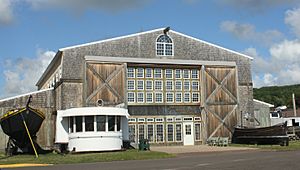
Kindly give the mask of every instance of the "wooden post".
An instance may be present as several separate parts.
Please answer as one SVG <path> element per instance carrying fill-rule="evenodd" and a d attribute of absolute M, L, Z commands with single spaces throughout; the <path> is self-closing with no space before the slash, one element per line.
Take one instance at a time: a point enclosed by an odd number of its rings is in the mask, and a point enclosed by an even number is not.
<path fill-rule="evenodd" d="M 21 114 L 21 118 L 22 116 L 24 126 L 26 130 L 27 134 L 29 138 L 34 151 L 36 158 L 38 158 L 38 155 L 35 147 L 33 142 L 29 131 L 26 123 L 22 113 Z"/>

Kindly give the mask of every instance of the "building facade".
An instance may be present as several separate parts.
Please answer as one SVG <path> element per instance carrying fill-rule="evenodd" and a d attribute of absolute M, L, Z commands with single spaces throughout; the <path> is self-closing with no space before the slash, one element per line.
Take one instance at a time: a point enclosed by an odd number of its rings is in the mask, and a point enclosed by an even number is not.
<path fill-rule="evenodd" d="M 148 138 L 151 143 L 168 145 L 179 144 L 186 145 L 203 144 L 209 138 L 213 136 L 231 136 L 234 128 L 240 122 L 241 112 L 253 114 L 253 96 L 251 72 L 251 57 L 174 31 L 162 28 L 154 30 L 85 44 L 59 49 L 53 60 L 37 83 L 39 90 L 53 88 L 54 110 L 63 110 L 76 107 L 92 107 L 97 106 L 99 102 L 105 106 L 127 108 L 130 115 L 129 120 L 129 139 L 136 144 L 140 138 Z"/>

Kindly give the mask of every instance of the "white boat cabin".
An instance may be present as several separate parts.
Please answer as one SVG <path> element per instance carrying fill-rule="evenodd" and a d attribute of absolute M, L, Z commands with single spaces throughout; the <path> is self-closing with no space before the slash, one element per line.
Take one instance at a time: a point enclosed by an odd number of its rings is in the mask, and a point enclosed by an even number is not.
<path fill-rule="evenodd" d="M 58 144 L 67 144 L 67 151 L 77 152 L 104 151 L 121 150 L 124 140 L 128 140 L 128 110 L 123 108 L 109 107 L 83 107 L 81 108 L 73 108 L 65 110 L 57 110 L 56 130 L 55 143 Z"/>

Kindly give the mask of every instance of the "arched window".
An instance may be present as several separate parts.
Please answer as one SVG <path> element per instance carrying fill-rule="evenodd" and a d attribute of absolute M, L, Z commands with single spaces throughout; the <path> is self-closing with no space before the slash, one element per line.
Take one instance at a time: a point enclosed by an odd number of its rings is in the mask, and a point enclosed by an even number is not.
<path fill-rule="evenodd" d="M 164 34 L 165 35 L 161 35 L 157 38 L 156 45 L 156 55 L 161 56 L 173 56 L 173 44 L 172 40 L 168 35 Z"/>

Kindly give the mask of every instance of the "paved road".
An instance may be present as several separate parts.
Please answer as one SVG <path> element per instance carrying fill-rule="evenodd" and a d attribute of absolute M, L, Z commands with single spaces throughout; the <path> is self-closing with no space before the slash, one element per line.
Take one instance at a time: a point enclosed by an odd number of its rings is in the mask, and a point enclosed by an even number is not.
<path fill-rule="evenodd" d="M 45 167 L 40 167 L 20 168 L 20 170 L 35 170 L 39 169 L 44 170 L 122 170 L 144 170 L 142 169 L 151 170 L 185 170 L 194 169 L 229 170 L 295 170 L 300 169 L 300 151 L 279 152 L 271 151 L 237 151 L 233 152 L 205 153 L 180 154 L 175 158 L 155 160 L 127 161 L 120 161 L 100 163 L 77 164 L 71 165 L 60 165 Z"/>

